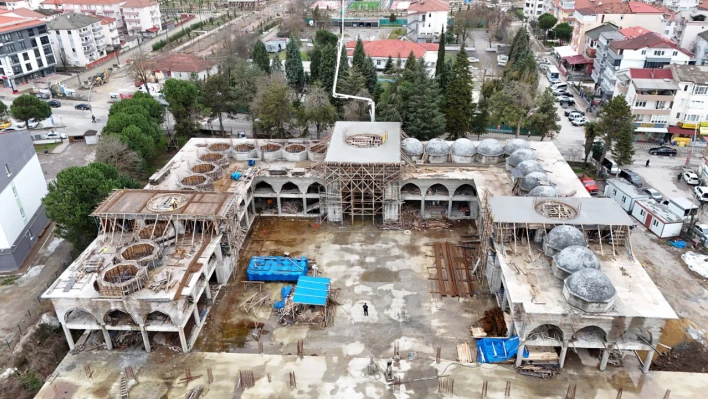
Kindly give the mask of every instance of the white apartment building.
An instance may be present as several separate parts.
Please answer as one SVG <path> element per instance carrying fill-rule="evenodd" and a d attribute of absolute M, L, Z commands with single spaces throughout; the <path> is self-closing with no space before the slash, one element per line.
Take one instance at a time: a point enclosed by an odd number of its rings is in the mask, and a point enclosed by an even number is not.
<path fill-rule="evenodd" d="M 640 141 L 663 142 L 665 136 L 668 132 L 668 125 L 672 109 L 675 103 L 674 99 L 679 88 L 674 79 L 671 69 L 648 69 L 631 68 L 618 73 L 616 87 L 614 92 L 615 96 L 623 94 L 632 111 L 635 136 L 639 135 L 643 137 L 636 138 Z"/>
<path fill-rule="evenodd" d="M 694 129 L 700 125 L 700 123 L 708 121 L 708 67 L 702 67 L 690 65 L 672 65 L 671 68 L 678 87 L 669 121 L 672 126 L 676 126 L 686 129 Z"/>
<path fill-rule="evenodd" d="M 686 11 L 690 11 L 696 8 L 696 6 L 700 4 L 702 0 L 663 0 L 663 6 L 675 12 Z"/>
<path fill-rule="evenodd" d="M 420 1 L 411 2 L 408 8 L 408 26 L 407 24 L 408 33 L 414 41 L 437 41 L 442 29 L 447 26 L 448 21 L 449 7 L 448 2 L 440 0 L 418 0 Z"/>
<path fill-rule="evenodd" d="M 15 90 L 21 85 L 32 82 L 36 79 L 45 77 L 55 73 L 56 62 L 47 30 L 47 22 L 36 18 L 22 18 L 0 15 L 0 68 L 1 81 L 4 87 L 11 88 Z"/>
<path fill-rule="evenodd" d="M 15 10 L 15 9 L 24 8 L 31 10 L 38 8 L 42 0 L 22 0 L 16 1 L 12 0 L 0 1 L 0 9 Z"/>
<path fill-rule="evenodd" d="M 47 24 L 50 31 L 52 46 L 61 66 L 66 67 L 83 67 L 106 56 L 108 43 L 113 43 L 113 38 L 108 38 L 101 18 L 75 13 L 66 13 Z M 115 33 L 116 39 L 118 35 L 116 29 Z"/>
<path fill-rule="evenodd" d="M 525 0 L 524 6 L 523 10 L 524 16 L 530 19 L 538 19 L 539 16 L 547 12 L 548 8 L 545 0 Z"/>
<path fill-rule="evenodd" d="M 6 272 L 16 270 L 20 267 L 48 223 L 41 200 L 47 193 L 47 183 L 30 136 L 26 131 L 0 132 L 0 161 L 3 165 L 0 169 L 0 208 L 2 212 L 0 219 L 0 271 Z"/>
<path fill-rule="evenodd" d="M 673 33 L 672 40 L 679 44 L 682 47 L 696 52 L 696 46 L 699 40 L 698 37 L 699 34 L 708 30 L 708 11 L 695 9 L 697 10 L 689 12 L 681 12 L 676 16 L 677 23 Z"/>
<path fill-rule="evenodd" d="M 150 37 L 154 36 L 162 30 L 159 5 L 156 1 L 152 0 L 46 0 L 39 5 L 42 8 L 67 12 L 71 12 L 100 17 L 110 17 L 115 19 L 117 27 L 122 29 L 124 26 L 130 35 L 139 34 L 143 36 Z"/>

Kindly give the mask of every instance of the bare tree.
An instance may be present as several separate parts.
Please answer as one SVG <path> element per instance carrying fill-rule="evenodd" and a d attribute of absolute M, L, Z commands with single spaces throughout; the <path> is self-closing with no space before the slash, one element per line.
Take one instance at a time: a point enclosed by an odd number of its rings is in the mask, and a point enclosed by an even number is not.
<path fill-rule="evenodd" d="M 129 73 L 131 78 L 145 86 L 146 91 L 149 92 L 147 85 L 150 82 L 153 75 L 153 62 L 145 54 L 139 53 L 131 60 L 129 68 Z"/>
<path fill-rule="evenodd" d="M 492 41 L 503 42 L 505 41 L 507 28 L 510 24 L 511 20 L 508 14 L 497 9 L 494 9 L 489 11 L 486 25 L 489 38 L 489 46 L 492 47 Z"/>
<path fill-rule="evenodd" d="M 143 165 L 142 160 L 136 152 L 128 148 L 126 144 L 121 141 L 117 135 L 102 136 L 96 150 L 96 162 L 98 162 L 113 166 L 121 174 L 130 176 L 134 178 L 140 178 L 143 174 Z"/>
<path fill-rule="evenodd" d="M 485 20 L 488 13 L 489 15 L 489 9 L 485 6 L 478 4 L 466 10 L 460 10 L 455 15 L 454 34 L 458 36 L 458 37 L 463 45 L 471 32 L 472 30 L 478 28 Z"/>
<path fill-rule="evenodd" d="M 344 106 L 344 116 L 345 120 L 350 121 L 363 121 L 368 120 L 369 110 L 369 106 L 367 102 L 359 100 L 349 100 Z M 361 88 L 356 94 L 356 96 L 369 98 L 370 96 L 369 92 L 365 89 Z"/>

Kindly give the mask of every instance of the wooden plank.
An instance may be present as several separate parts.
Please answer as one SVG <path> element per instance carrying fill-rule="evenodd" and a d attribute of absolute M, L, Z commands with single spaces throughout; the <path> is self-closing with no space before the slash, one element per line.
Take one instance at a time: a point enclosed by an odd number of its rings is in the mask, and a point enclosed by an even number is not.
<path fill-rule="evenodd" d="M 441 296 L 446 296 L 447 292 L 444 285 L 443 274 L 441 269 L 442 265 L 440 263 L 440 251 L 441 247 L 440 243 L 434 243 L 434 261 L 437 275 L 438 287 L 438 291 Z"/>
<path fill-rule="evenodd" d="M 197 253 L 192 259 L 184 274 L 182 279 L 179 284 L 175 293 L 173 300 L 178 300 L 181 295 L 183 289 L 189 280 L 194 271 L 194 267 L 204 251 L 208 245 L 210 241 L 205 239 L 202 245 Z"/>

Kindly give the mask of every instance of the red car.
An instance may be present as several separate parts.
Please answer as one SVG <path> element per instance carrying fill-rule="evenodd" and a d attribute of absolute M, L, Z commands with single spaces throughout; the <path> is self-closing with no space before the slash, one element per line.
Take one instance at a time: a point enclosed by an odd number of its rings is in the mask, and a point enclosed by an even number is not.
<path fill-rule="evenodd" d="M 579 179 L 582 183 L 590 195 L 597 195 L 598 193 L 598 188 L 596 182 L 592 179 L 588 177 L 581 177 L 583 178 L 579 178 Z"/>

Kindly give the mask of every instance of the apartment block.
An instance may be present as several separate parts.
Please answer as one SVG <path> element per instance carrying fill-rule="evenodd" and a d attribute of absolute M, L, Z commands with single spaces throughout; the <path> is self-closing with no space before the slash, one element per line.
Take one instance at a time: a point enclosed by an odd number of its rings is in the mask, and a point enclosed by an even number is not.
<path fill-rule="evenodd" d="M 669 121 L 670 125 L 686 129 L 692 129 L 690 133 L 704 122 L 708 121 L 708 67 L 702 67 L 690 65 L 672 65 L 671 68 L 678 87 Z"/>
<path fill-rule="evenodd" d="M 52 45 L 61 65 L 67 67 L 84 67 L 88 64 L 106 56 L 109 43 L 113 48 L 113 44 L 118 38 L 117 29 L 113 31 L 113 37 L 108 36 L 111 32 L 101 18 L 75 13 L 67 13 L 60 16 L 48 24 L 50 32 Z"/>
<path fill-rule="evenodd" d="M 539 16 L 547 12 L 548 8 L 545 0 L 526 0 L 524 4 L 523 12 L 526 17 L 530 19 L 538 19 Z"/>
<path fill-rule="evenodd" d="M 630 68 L 617 74 L 616 88 L 614 95 L 625 95 L 626 101 L 630 105 L 633 117 L 633 125 L 635 129 L 635 135 L 644 135 L 638 141 L 663 141 L 664 137 L 668 132 L 667 128 L 679 87 L 674 79 L 672 69 L 646 69 Z"/>
<path fill-rule="evenodd" d="M 44 77 L 54 73 L 56 62 L 47 30 L 47 22 L 39 19 L 11 17 L 0 15 L 0 58 L 0 72 L 4 86 L 14 88 L 18 85 L 26 84 L 35 79 Z"/>
<path fill-rule="evenodd" d="M 40 4 L 41 8 L 66 12 L 71 12 L 99 17 L 107 17 L 114 18 L 116 23 L 117 28 L 125 30 L 129 35 L 141 35 L 145 37 L 152 37 L 158 34 L 162 31 L 161 20 L 161 16 L 158 3 L 153 0 L 46 0 Z"/>

